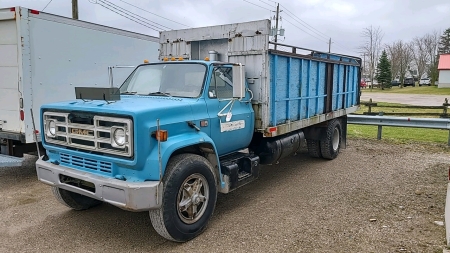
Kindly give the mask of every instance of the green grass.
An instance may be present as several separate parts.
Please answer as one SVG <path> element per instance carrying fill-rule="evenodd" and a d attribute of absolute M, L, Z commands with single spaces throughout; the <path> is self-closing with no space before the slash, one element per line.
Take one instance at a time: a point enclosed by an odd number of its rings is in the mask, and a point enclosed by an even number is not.
<path fill-rule="evenodd" d="M 397 103 L 377 102 L 377 106 L 373 106 L 372 108 L 372 112 L 396 113 L 396 116 L 401 116 L 403 112 L 404 113 L 437 113 L 441 114 L 443 113 L 443 109 L 426 109 L 412 108 L 408 108 L 409 105 L 401 104 Z M 366 105 L 361 104 L 360 109 L 355 113 L 359 114 L 363 114 L 364 112 L 368 112 L 369 108 L 369 106 L 364 106 Z M 414 116 L 417 117 L 430 117 L 425 115 L 423 116 Z M 393 108 L 388 106 L 392 106 L 399 107 L 401 108 Z M 361 101 L 361 103 L 367 102 L 369 101 Z"/>
<path fill-rule="evenodd" d="M 411 94 L 418 94 L 439 95 L 450 95 L 450 88 L 438 88 L 438 86 L 425 86 L 419 87 L 417 84 L 416 87 L 409 87 L 411 86 L 400 88 L 396 86 L 389 89 L 382 90 L 381 88 L 373 88 L 372 91 L 368 88 L 364 89 L 361 89 L 363 93 L 377 92 L 378 93 L 390 93 Z"/>
<path fill-rule="evenodd" d="M 388 127 L 384 126 L 382 129 L 382 139 L 395 143 L 422 143 L 443 144 L 443 147 L 447 145 L 449 134 L 448 130 L 418 128 L 398 127 Z M 392 112 L 398 114 L 394 116 L 402 116 L 402 113 L 409 113 L 432 112 L 442 113 L 442 110 L 436 109 L 424 109 L 406 108 L 407 105 L 392 103 L 379 102 L 378 105 L 387 106 L 397 106 L 402 108 L 378 107 L 372 107 L 372 112 L 377 112 L 381 111 L 386 112 Z M 377 139 L 378 126 L 358 125 L 348 124 L 348 136 L 352 137 L 370 139 Z M 368 111 L 368 106 L 361 105 L 361 109 L 356 112 L 356 114 L 361 114 Z M 414 116 L 423 118 L 428 116 Z M 406 116 L 409 117 L 414 117 L 412 116 Z"/>
<path fill-rule="evenodd" d="M 424 143 L 447 144 L 449 134 L 449 130 L 431 129 L 414 128 L 398 127 L 382 127 L 382 139 L 390 141 L 396 143 L 418 143 L 416 142 Z M 377 139 L 378 126 L 357 125 L 349 124 L 348 127 L 348 136 L 352 137 L 370 139 Z"/>

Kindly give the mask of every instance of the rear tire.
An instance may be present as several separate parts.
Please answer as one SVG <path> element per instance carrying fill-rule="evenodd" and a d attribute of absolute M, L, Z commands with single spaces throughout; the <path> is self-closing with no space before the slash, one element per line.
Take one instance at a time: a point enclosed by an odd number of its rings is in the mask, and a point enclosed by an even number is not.
<path fill-rule="evenodd" d="M 329 159 L 331 160 L 336 158 L 339 153 L 342 140 L 342 130 L 341 121 L 338 119 L 332 119 L 334 120 L 330 121 L 327 127 L 326 132 L 326 136 L 320 141 L 321 153 L 323 158 Z"/>
<path fill-rule="evenodd" d="M 78 211 L 85 210 L 90 208 L 101 204 L 102 202 L 99 200 L 94 199 L 80 194 L 69 191 L 56 187 L 52 187 L 52 191 L 57 201 L 66 206 L 73 209 Z"/>
<path fill-rule="evenodd" d="M 320 141 L 316 140 L 307 140 L 307 144 L 308 152 L 311 157 L 317 158 L 321 158 L 322 156 L 321 154 Z"/>
<path fill-rule="evenodd" d="M 164 185 L 162 205 L 160 209 L 150 210 L 149 213 L 152 224 L 157 233 L 169 240 L 179 242 L 184 242 L 193 239 L 204 230 L 213 213 L 215 207 L 217 196 L 216 179 L 213 171 L 213 167 L 208 160 L 201 156 L 193 154 L 181 154 L 170 159 L 163 180 Z"/>

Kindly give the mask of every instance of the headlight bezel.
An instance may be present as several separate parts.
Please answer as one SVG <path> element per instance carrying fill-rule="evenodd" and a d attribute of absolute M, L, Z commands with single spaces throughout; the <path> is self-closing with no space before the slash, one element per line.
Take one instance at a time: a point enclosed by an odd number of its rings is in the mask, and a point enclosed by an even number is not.
<path fill-rule="evenodd" d="M 112 127 L 111 128 L 111 134 L 110 132 L 111 138 L 111 145 L 116 148 L 125 148 L 125 147 L 128 142 L 128 138 L 127 129 L 124 127 L 114 126 Z M 122 136 L 117 137 L 116 134 L 118 134 L 118 131 L 122 131 Z M 123 138 L 123 141 L 118 141 L 117 139 L 119 138 Z"/>
<path fill-rule="evenodd" d="M 56 137 L 57 128 L 55 120 L 49 119 L 51 120 L 47 120 L 46 125 L 46 130 L 45 132 L 47 137 L 54 138 Z M 53 132 L 52 130 L 53 128 Z"/>

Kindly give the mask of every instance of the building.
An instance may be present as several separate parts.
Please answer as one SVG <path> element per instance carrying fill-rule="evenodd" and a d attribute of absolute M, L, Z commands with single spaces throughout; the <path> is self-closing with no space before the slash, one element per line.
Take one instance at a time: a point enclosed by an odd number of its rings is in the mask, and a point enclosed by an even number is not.
<path fill-rule="evenodd" d="M 438 88 L 450 88 L 450 54 L 441 54 L 439 58 L 438 70 L 439 72 L 439 79 Z"/>

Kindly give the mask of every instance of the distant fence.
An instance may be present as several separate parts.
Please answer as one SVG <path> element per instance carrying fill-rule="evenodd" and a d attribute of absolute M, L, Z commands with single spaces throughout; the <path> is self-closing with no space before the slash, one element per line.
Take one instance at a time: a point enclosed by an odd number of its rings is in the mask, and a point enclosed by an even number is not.
<path fill-rule="evenodd" d="M 377 140 L 380 140 L 382 136 L 382 126 L 401 127 L 426 128 L 436 129 L 440 129 L 449 130 L 448 145 L 450 147 L 450 119 L 424 118 L 414 118 L 402 117 L 382 116 L 353 115 L 348 115 L 348 123 L 351 124 L 370 125 L 374 125 L 378 126 Z"/>
<path fill-rule="evenodd" d="M 365 115 L 377 115 L 381 112 L 375 112 L 372 110 L 375 108 L 394 108 L 417 109 L 422 109 L 425 111 L 423 112 L 382 112 L 385 115 L 392 115 L 415 116 L 438 116 L 442 118 L 450 118 L 450 114 L 448 112 L 448 108 L 450 105 L 447 98 L 446 98 L 442 106 L 424 106 L 406 105 L 402 106 L 390 105 L 378 105 L 378 103 L 373 102 L 371 98 L 369 102 L 361 102 L 361 105 L 364 105 L 368 107 L 368 112 L 364 112 Z M 442 110 L 442 113 L 430 112 L 426 110 L 437 110 L 435 109 Z"/>

